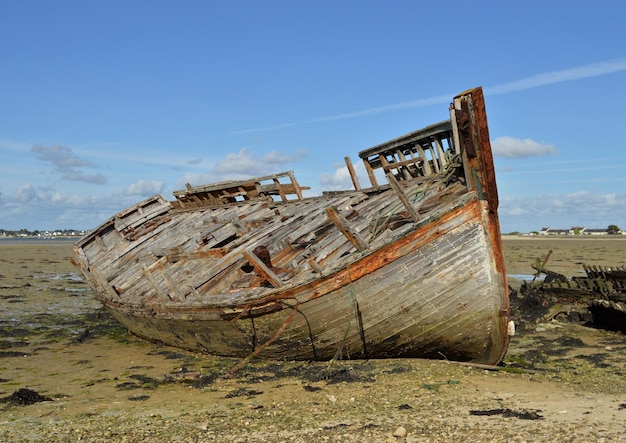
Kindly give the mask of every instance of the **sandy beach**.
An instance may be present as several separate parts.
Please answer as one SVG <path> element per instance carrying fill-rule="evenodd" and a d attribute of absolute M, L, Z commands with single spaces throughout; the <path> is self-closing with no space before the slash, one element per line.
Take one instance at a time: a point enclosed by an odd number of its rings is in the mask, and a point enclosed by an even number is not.
<path fill-rule="evenodd" d="M 240 360 L 203 355 L 144 341 L 131 335 L 105 313 L 67 259 L 73 246 L 69 241 L 0 242 L 0 441 L 177 442 L 351 442 L 451 442 L 464 441 L 551 442 L 626 441 L 626 337 L 621 333 L 553 320 L 514 335 L 504 363 L 497 371 L 450 362 L 413 359 L 323 362 L 269 362 L 255 359 L 233 374 L 229 374 Z M 549 238 L 504 236 L 503 244 L 511 286 L 534 272 L 531 265 L 551 252 L 548 268 L 569 276 L 580 274 L 583 263 L 626 266 L 626 237 Z"/>

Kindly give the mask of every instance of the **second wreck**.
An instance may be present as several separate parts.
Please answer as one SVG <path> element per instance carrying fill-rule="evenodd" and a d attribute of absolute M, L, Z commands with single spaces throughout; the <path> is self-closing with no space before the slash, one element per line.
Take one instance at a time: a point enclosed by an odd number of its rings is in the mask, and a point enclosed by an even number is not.
<path fill-rule="evenodd" d="M 497 190 L 482 88 L 475 88 L 453 98 L 449 119 L 358 153 L 370 180 L 368 187 L 361 186 L 349 159 L 345 158 L 355 189 L 304 198 L 301 187 L 292 172 L 186 188 L 175 193 L 173 202 L 157 194 L 117 214 L 82 238 L 75 246 L 74 264 L 80 269 L 100 302 L 134 334 L 178 347 L 225 356 L 312 360 L 361 358 L 423 357 L 497 364 L 507 351 L 510 315 L 507 280 L 499 230 Z"/>
<path fill-rule="evenodd" d="M 609 266 L 582 264 L 585 276 L 575 276 L 569 277 L 549 269 L 546 264 L 553 250 L 550 250 L 542 261 L 539 257 L 531 267 L 537 272 L 532 280 L 522 282 L 519 292 L 510 288 L 513 304 L 512 309 L 521 329 L 531 329 L 538 323 L 558 318 L 572 322 L 626 333 L 626 266 Z"/>

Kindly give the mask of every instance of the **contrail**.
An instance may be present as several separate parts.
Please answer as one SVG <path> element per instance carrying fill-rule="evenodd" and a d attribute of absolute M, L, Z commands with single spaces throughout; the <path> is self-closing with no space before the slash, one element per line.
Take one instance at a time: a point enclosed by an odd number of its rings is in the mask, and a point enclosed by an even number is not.
<path fill-rule="evenodd" d="M 285 123 L 272 126 L 248 129 L 231 132 L 230 135 L 233 135 L 273 130 L 286 128 L 304 124 L 341 120 L 354 118 L 384 113 L 402 109 L 417 108 L 440 103 L 446 103 L 450 101 L 451 94 L 441 96 L 398 103 L 371 108 L 345 113 L 296 122 L 290 123 Z"/>
<path fill-rule="evenodd" d="M 582 172 L 603 170 L 614 169 L 623 169 L 626 165 L 624 164 L 614 164 L 612 165 L 606 165 L 586 167 L 571 167 L 565 168 L 543 169 L 529 169 L 504 172 L 507 175 L 521 175 L 540 174 L 544 175 L 562 172 Z"/>
<path fill-rule="evenodd" d="M 613 60 L 609 61 L 591 64 L 559 71 L 538 74 L 527 78 L 499 85 L 493 87 L 485 88 L 485 94 L 489 94 L 493 95 L 500 94 L 505 94 L 511 92 L 525 90 L 547 85 L 587 78 L 595 77 L 626 70 L 626 60 Z"/>
<path fill-rule="evenodd" d="M 558 71 L 537 74 L 526 78 L 490 87 L 484 87 L 485 95 L 496 95 L 525 90 L 547 85 L 588 78 L 596 77 L 626 70 L 626 59 L 616 59 L 608 61 L 590 64 Z M 405 109 L 419 108 L 435 104 L 447 103 L 454 94 L 447 94 L 438 96 L 376 107 L 329 116 L 289 123 L 284 123 L 266 127 L 262 127 L 236 131 L 229 133 L 233 135 L 274 130 L 306 124 L 340 120 L 355 118 Z"/>

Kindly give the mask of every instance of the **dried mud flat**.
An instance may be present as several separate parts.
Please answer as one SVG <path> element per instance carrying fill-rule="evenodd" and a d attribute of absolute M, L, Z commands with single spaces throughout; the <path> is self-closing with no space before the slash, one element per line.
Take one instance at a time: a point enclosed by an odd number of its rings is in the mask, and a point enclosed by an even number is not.
<path fill-rule="evenodd" d="M 542 323 L 513 337 L 503 365 L 495 371 L 443 361 L 407 360 L 336 361 L 332 363 L 268 362 L 254 360 L 229 377 L 228 373 L 241 361 L 196 354 L 136 339 L 105 314 L 67 260 L 72 245 L 66 242 L 14 243 L 0 242 L 0 441 L 178 442 L 268 442 L 351 441 L 365 442 L 488 441 L 626 441 L 626 337 L 620 333 L 555 321 Z M 626 239 L 537 239 L 504 237 L 505 254 L 509 274 L 532 274 L 531 264 L 551 250 L 550 267 L 569 276 L 577 273 L 582 263 L 626 265 Z"/>

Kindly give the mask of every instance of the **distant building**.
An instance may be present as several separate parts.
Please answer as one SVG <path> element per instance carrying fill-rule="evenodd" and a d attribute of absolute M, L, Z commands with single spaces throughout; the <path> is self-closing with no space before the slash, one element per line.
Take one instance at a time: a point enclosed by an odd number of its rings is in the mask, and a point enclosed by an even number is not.
<path fill-rule="evenodd" d="M 549 227 L 542 227 L 541 232 L 540 230 L 540 235 L 569 235 L 573 233 L 570 229 L 553 229 Z"/>
<path fill-rule="evenodd" d="M 605 229 L 586 229 L 584 233 L 586 235 L 605 235 L 607 234 L 607 230 Z"/>
<path fill-rule="evenodd" d="M 574 226 L 568 229 L 552 229 L 549 227 L 542 227 L 539 235 L 607 235 L 609 230 L 605 229 L 594 229 L 586 228 L 583 226 Z M 619 234 L 623 233 L 620 230 Z"/>

